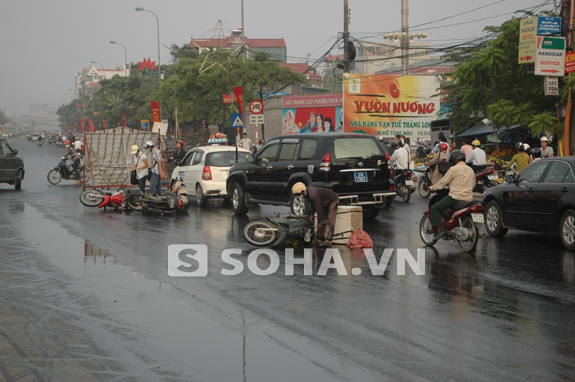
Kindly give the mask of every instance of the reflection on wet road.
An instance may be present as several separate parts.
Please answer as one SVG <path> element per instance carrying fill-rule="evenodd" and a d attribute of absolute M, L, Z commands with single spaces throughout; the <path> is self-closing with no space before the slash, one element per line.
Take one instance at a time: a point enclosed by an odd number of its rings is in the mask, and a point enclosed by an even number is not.
<path fill-rule="evenodd" d="M 72 380 L 258 381 L 505 380 L 575 380 L 575 253 L 564 251 L 557 238 L 512 231 L 502 239 L 482 238 L 475 254 L 461 253 L 456 243 L 442 242 L 434 248 L 425 248 L 425 276 L 417 276 L 407 267 L 406 276 L 397 276 L 397 257 L 395 251 L 383 276 L 373 276 L 363 251 L 339 248 L 348 276 L 330 270 L 326 276 L 306 276 L 298 265 L 293 276 L 285 276 L 284 250 L 277 250 L 281 260 L 280 269 L 270 276 L 257 276 L 247 270 L 236 276 L 223 276 L 220 271 L 231 266 L 221 259 L 223 249 L 240 248 L 243 254 L 234 257 L 245 265 L 253 247 L 246 243 L 241 232 L 246 223 L 286 209 L 268 206 L 252 209 L 247 217 L 237 217 L 220 201 L 210 201 L 204 209 L 193 206 L 185 216 L 144 216 L 136 211 L 103 211 L 82 206 L 77 199 L 81 190 L 70 182 L 51 187 L 45 178 L 50 166 L 57 162 L 62 150 L 18 140 L 13 142 L 25 162 L 27 173 L 20 193 L 7 185 L 0 185 L 0 278 L 0 380 Z M 398 202 L 364 227 L 375 243 L 374 253 L 379 261 L 385 248 L 407 248 L 414 256 L 422 244 L 416 229 L 427 201 L 414 194 L 409 204 Z M 175 278 L 167 276 L 167 251 L 169 244 L 207 244 L 209 263 L 208 276 Z M 313 252 L 314 270 L 321 264 L 326 251 Z M 269 265 L 269 258 L 258 257 L 260 269 Z M 361 275 L 351 276 L 352 268 L 361 268 Z M 296 256 L 303 255 L 303 249 L 295 249 Z"/>

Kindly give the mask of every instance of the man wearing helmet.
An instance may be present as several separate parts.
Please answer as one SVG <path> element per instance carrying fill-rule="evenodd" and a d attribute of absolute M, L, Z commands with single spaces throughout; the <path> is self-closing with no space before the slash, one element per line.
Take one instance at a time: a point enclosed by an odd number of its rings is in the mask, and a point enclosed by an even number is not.
<path fill-rule="evenodd" d="M 477 139 L 472 142 L 473 150 L 467 158 L 466 162 L 470 165 L 474 172 L 482 171 L 482 170 L 486 169 L 486 155 L 485 151 L 480 148 L 481 144 Z"/>
<path fill-rule="evenodd" d="M 449 146 L 446 142 L 441 142 L 439 145 L 440 152 L 438 154 L 434 154 L 432 158 L 428 160 L 425 164 L 427 167 L 431 167 L 435 168 L 437 164 L 443 160 L 449 160 L 449 156 L 448 152 Z M 436 184 L 443 176 L 438 169 L 434 169 L 432 177 L 432 184 Z"/>
<path fill-rule="evenodd" d="M 442 233 L 446 230 L 443 225 L 441 213 L 458 202 L 469 202 L 473 200 L 473 189 L 475 186 L 475 175 L 472 169 L 466 164 L 464 152 L 459 151 L 453 151 L 450 156 L 450 161 L 453 165 L 446 173 L 443 178 L 429 188 L 432 192 L 442 189 L 448 185 L 450 186 L 449 195 L 445 197 L 432 206 L 430 210 L 431 219 L 434 232 Z"/>
<path fill-rule="evenodd" d="M 397 142 L 398 148 L 393 153 L 390 159 L 390 161 L 397 164 L 397 168 L 401 170 L 409 168 L 409 162 L 410 160 L 408 151 L 404 148 L 405 144 L 403 139 L 398 139 Z"/>
<path fill-rule="evenodd" d="M 150 180 L 149 193 L 152 195 L 163 195 L 162 186 L 161 187 L 162 172 L 166 173 L 164 167 L 165 163 L 160 151 L 157 149 L 152 141 L 145 141 L 145 148 L 149 149 L 151 153 L 151 172 L 152 172 Z"/>
<path fill-rule="evenodd" d="M 540 141 L 541 145 L 541 157 L 544 158 L 552 158 L 554 154 L 553 148 L 548 146 L 549 142 L 547 137 L 543 136 Z"/>
<path fill-rule="evenodd" d="M 72 143 L 68 140 L 64 142 L 65 144 L 68 148 L 68 159 L 72 160 L 73 162 L 73 169 L 76 181 L 73 185 L 79 185 L 83 183 L 83 181 L 80 177 L 79 168 L 80 164 L 80 160 L 76 152 Z"/>
<path fill-rule="evenodd" d="M 180 140 L 176 142 L 176 150 L 173 155 L 169 158 L 168 157 L 168 161 L 181 160 L 184 158 L 186 153 L 183 148 L 184 146 L 184 141 Z"/>
<path fill-rule="evenodd" d="M 321 246 L 330 247 L 336 222 L 339 199 L 338 194 L 328 188 L 310 187 L 306 187 L 304 183 L 298 181 L 292 188 L 292 194 L 295 196 L 303 195 L 308 200 L 310 207 L 310 217 L 312 220 L 315 212 L 317 212 L 318 218 L 318 229 L 316 238 L 316 242 Z"/>

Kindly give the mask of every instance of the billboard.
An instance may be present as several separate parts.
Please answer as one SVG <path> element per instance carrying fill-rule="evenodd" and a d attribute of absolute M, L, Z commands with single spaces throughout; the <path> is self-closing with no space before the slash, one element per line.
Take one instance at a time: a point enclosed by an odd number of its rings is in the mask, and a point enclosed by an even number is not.
<path fill-rule="evenodd" d="M 365 133 L 390 138 L 396 135 L 403 135 L 411 141 L 431 139 L 430 133 L 431 121 L 438 119 L 440 107 L 440 97 L 432 97 L 439 94 L 440 82 L 436 76 L 409 76 L 375 75 L 367 76 L 356 74 L 351 74 L 344 84 L 344 131 Z"/>
<path fill-rule="evenodd" d="M 324 94 L 320 95 L 296 96 L 283 96 L 282 131 L 285 136 L 286 135 L 310 132 L 343 132 L 343 98 L 342 94 Z"/>

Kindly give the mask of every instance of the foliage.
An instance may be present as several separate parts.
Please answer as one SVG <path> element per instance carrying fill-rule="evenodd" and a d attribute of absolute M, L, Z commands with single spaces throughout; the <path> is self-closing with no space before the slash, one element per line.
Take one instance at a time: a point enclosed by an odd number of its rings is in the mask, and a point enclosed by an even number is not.
<path fill-rule="evenodd" d="M 0 125 L 3 125 L 7 124 L 10 120 L 6 115 L 4 111 L 0 109 Z"/>
<path fill-rule="evenodd" d="M 495 38 L 487 42 L 450 55 L 446 58 L 459 62 L 451 74 L 452 82 L 445 87 L 447 94 L 444 105 L 447 116 L 456 127 L 457 134 L 467 128 L 473 123 L 485 118 L 492 120 L 494 129 L 516 125 L 536 127 L 530 132 L 534 135 L 539 134 L 543 129 L 556 135 L 561 133 L 559 119 L 554 115 L 556 98 L 544 96 L 543 78 L 527 71 L 527 65 L 518 64 L 518 50 L 520 19 L 515 17 L 498 27 L 487 27 L 486 31 L 491 32 Z"/>

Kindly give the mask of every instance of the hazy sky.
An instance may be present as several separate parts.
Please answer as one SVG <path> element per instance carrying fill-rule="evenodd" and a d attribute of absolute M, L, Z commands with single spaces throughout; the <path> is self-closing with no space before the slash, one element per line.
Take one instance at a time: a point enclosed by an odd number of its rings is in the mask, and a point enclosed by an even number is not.
<path fill-rule="evenodd" d="M 111 45 L 108 41 L 113 40 L 126 45 L 129 61 L 136 62 L 148 57 L 157 60 L 157 42 L 156 19 L 151 13 L 134 11 L 139 6 L 154 12 L 160 20 L 160 43 L 165 45 L 189 43 L 191 38 L 208 38 L 212 36 L 218 20 L 222 21 L 226 35 L 241 25 L 241 0 L 164 0 L 160 1 L 140 0 L 3 0 L 1 4 L 0 41 L 2 56 L 0 75 L 0 106 L 9 116 L 28 113 L 29 104 L 39 103 L 61 105 L 61 99 L 70 100 L 66 93 L 73 94 L 69 89 L 74 88 L 74 74 L 88 68 L 92 60 L 102 63 L 106 68 L 114 68 L 124 60 L 124 51 L 120 45 Z M 245 32 L 249 38 L 286 38 L 288 62 L 305 62 L 308 53 L 311 61 L 321 56 L 333 43 L 337 34 L 343 30 L 343 0 L 244 0 Z M 453 45 L 484 35 L 482 31 L 485 25 L 498 25 L 511 17 L 513 11 L 546 4 L 542 9 L 551 10 L 558 1 L 548 0 L 411 0 L 409 18 L 411 26 L 434 22 L 418 28 L 413 28 L 411 32 L 426 32 L 432 47 Z M 383 33 L 398 31 L 401 27 L 400 0 L 349 0 L 351 15 L 350 33 L 353 38 L 382 42 Z M 161 60 L 164 64 L 170 57 L 168 48 L 161 46 Z M 469 13 L 442 20 L 441 19 L 469 11 Z M 331 54 L 342 53 L 336 47 Z"/>

